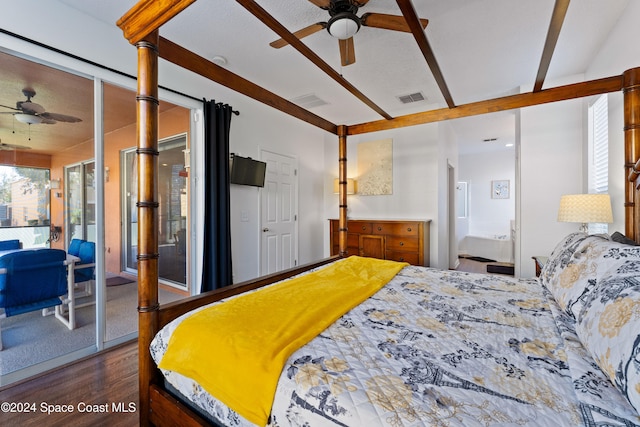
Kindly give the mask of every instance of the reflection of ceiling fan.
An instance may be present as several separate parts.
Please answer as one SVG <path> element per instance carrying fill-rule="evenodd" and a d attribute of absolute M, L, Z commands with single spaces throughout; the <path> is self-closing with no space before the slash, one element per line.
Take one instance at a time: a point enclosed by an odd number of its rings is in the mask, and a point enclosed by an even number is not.
<path fill-rule="evenodd" d="M 23 123 L 32 124 L 54 124 L 58 122 L 66 122 L 73 123 L 82 121 L 81 119 L 76 117 L 57 113 L 46 112 L 44 108 L 40 105 L 31 101 L 31 98 L 35 96 L 36 92 L 31 88 L 25 88 L 21 91 L 28 99 L 25 101 L 17 101 L 15 108 L 10 106 L 0 105 L 0 107 L 8 108 L 15 111 L 11 112 L 0 112 L 0 114 L 13 114 L 15 119 Z"/>
<path fill-rule="evenodd" d="M 21 150 L 24 149 L 30 149 L 31 147 L 21 145 L 13 144 L 2 143 L 0 139 L 0 150 L 11 150 L 11 151 L 19 149 Z"/>
<path fill-rule="evenodd" d="M 339 40 L 339 44 L 342 67 L 355 63 L 355 58 L 353 37 L 359 30 L 361 26 L 366 26 L 389 30 L 405 32 L 412 32 L 403 16 L 374 13 L 365 13 L 359 18 L 356 14 L 359 8 L 366 5 L 369 0 L 308 0 L 313 4 L 329 12 L 330 18 L 327 22 L 319 22 L 292 33 L 299 39 L 306 37 L 326 28 L 331 35 Z M 269 44 L 275 48 L 281 48 L 288 44 L 283 38 Z M 423 30 L 428 25 L 428 19 L 420 19 Z"/>

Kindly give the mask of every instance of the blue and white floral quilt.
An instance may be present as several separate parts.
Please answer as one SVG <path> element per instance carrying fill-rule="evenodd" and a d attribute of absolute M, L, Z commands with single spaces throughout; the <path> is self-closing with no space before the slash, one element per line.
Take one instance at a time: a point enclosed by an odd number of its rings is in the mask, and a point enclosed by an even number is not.
<path fill-rule="evenodd" d="M 299 426 L 550 426 L 640 426 L 640 417 L 593 361 L 575 334 L 574 320 L 559 308 L 548 291 L 535 279 L 519 280 L 507 276 L 476 274 L 408 266 L 380 291 L 351 311 L 291 356 L 282 372 L 270 417 L 272 427 Z M 164 372 L 169 383 L 218 422 L 230 426 L 251 425 L 191 381 L 172 372 Z M 158 363 L 177 319 L 158 334 L 151 346 L 152 355 Z"/>

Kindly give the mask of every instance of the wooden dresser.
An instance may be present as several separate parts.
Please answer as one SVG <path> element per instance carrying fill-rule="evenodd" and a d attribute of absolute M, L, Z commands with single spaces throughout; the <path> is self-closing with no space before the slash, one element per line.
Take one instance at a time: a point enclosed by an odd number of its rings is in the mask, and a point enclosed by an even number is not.
<path fill-rule="evenodd" d="M 356 255 L 407 262 L 413 265 L 429 266 L 430 259 L 429 250 L 429 237 L 430 221 L 404 220 L 381 220 L 349 219 L 347 225 L 348 229 L 347 238 L 347 255 Z M 337 219 L 330 219 L 330 235 L 331 255 L 339 255 L 339 227 Z"/>

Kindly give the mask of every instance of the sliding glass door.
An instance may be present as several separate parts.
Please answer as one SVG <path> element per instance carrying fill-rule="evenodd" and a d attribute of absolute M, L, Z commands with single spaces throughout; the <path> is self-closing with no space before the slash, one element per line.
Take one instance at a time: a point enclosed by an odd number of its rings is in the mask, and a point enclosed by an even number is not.
<path fill-rule="evenodd" d="M 65 196 L 66 204 L 66 228 L 70 232 L 66 234 L 67 238 L 67 245 L 73 239 L 81 239 L 96 242 L 96 229 L 95 208 L 96 204 L 95 195 L 95 162 L 91 161 L 81 163 L 71 166 L 65 167 L 65 182 L 67 183 Z"/>
<path fill-rule="evenodd" d="M 38 122 L 29 123 L 16 120 L 12 114 L 0 114 L 0 240 L 19 239 L 24 248 L 45 247 L 67 250 L 72 239 L 84 239 L 95 243 L 95 278 L 74 288 L 76 327 L 70 331 L 52 315 L 45 316 L 38 310 L 1 319 L 3 349 L 0 353 L 0 386 L 18 381 L 135 337 L 137 330 L 137 242 L 136 123 L 135 80 L 98 68 L 96 77 L 60 69 L 0 50 L 0 76 L 6 84 L 3 88 L 4 106 L 26 101 L 28 94 L 37 92 L 34 103 L 80 121 Z M 188 173 L 184 166 L 184 154 L 191 129 L 191 108 L 199 108 L 201 101 L 170 94 L 169 98 L 191 105 L 188 109 L 164 99 L 159 107 L 161 144 L 159 160 L 160 244 L 160 278 L 165 285 L 158 291 L 161 304 L 187 296 L 187 292 L 188 227 Z M 114 82 L 108 83 L 97 76 L 106 74 Z"/>
<path fill-rule="evenodd" d="M 185 168 L 184 153 L 187 147 L 186 133 L 177 136 L 168 138 L 159 143 L 158 175 L 159 227 L 159 277 L 162 283 L 182 289 L 187 289 L 187 262 L 188 246 L 186 242 L 188 223 L 188 173 Z M 137 166 L 135 149 L 123 151 L 122 160 L 122 169 L 125 174 L 124 178 L 125 188 L 123 195 L 124 216 L 125 216 L 123 235 L 125 236 L 123 252 L 124 256 L 123 262 L 128 272 L 137 273 L 137 209 L 136 205 L 137 195 Z"/>

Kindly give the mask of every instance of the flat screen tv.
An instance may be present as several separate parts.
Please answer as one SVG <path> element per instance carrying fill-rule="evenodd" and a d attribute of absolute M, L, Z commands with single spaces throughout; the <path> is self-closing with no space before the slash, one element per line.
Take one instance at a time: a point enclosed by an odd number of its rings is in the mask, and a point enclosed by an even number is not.
<path fill-rule="evenodd" d="M 230 161 L 230 183 L 234 184 L 245 185 L 260 187 L 264 187 L 266 168 L 266 163 L 261 161 L 254 160 L 250 158 L 233 155 Z"/>

